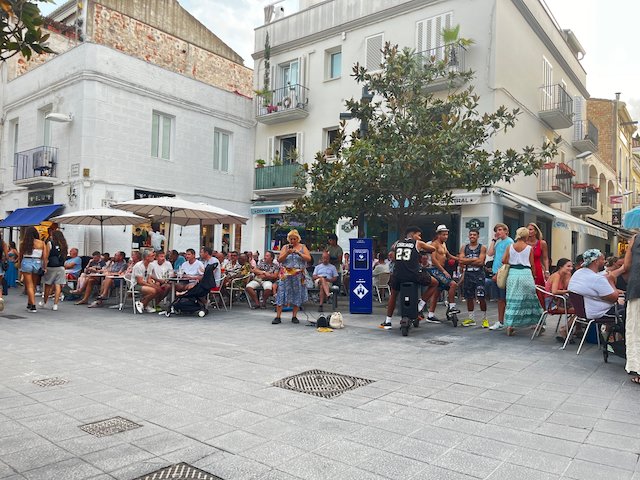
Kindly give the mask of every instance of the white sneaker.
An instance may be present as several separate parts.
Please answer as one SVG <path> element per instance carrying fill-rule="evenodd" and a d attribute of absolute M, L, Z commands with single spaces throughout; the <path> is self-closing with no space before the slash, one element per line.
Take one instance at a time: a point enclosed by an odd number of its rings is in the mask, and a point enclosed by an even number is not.
<path fill-rule="evenodd" d="M 422 311 L 426 305 L 426 302 L 422 299 L 420 299 L 418 303 L 418 312 L 422 312 Z"/>
<path fill-rule="evenodd" d="M 148 306 L 147 306 L 145 310 L 148 313 L 156 313 L 156 309 L 154 307 Z"/>
<path fill-rule="evenodd" d="M 136 301 L 135 304 L 135 308 L 138 313 L 141 314 L 144 312 L 144 308 L 143 305 L 141 301 Z"/>
<path fill-rule="evenodd" d="M 39 301 L 38 304 L 38 306 L 42 308 L 46 308 L 47 305 L 46 304 L 44 301 Z"/>
<path fill-rule="evenodd" d="M 499 330 L 505 327 L 504 326 L 504 325 L 498 321 L 496 321 L 493 325 L 489 327 L 489 330 Z"/>
<path fill-rule="evenodd" d="M 52 307 L 53 312 L 54 311 L 57 311 L 58 309 L 58 304 L 54 304 Z"/>

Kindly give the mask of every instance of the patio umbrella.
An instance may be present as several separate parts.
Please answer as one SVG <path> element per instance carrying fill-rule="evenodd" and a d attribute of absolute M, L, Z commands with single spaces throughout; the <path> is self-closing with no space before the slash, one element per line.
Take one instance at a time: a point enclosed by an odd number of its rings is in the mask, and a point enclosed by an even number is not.
<path fill-rule="evenodd" d="M 640 229 L 640 207 L 636 207 L 624 214 L 623 221 L 623 227 L 627 229 Z"/>
<path fill-rule="evenodd" d="M 145 222 L 145 218 L 139 216 L 126 211 L 112 208 L 100 208 L 78 211 L 65 214 L 52 218 L 51 221 L 63 224 L 88 225 L 100 226 L 101 236 L 101 251 L 104 251 L 104 244 L 103 229 L 104 225 L 112 226 L 113 225 L 133 225 Z"/>
<path fill-rule="evenodd" d="M 174 223 L 183 226 L 190 225 L 224 223 L 246 223 L 247 218 L 207 204 L 188 201 L 177 197 L 160 197 L 152 198 L 138 199 L 120 203 L 114 207 L 151 218 L 156 222 L 169 222 L 166 247 L 170 245 L 171 227 Z"/>

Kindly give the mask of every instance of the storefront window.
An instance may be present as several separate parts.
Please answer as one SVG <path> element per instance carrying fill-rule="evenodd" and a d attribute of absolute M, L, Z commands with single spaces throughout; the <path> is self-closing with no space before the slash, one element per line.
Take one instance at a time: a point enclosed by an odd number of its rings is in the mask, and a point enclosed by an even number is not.
<path fill-rule="evenodd" d="M 133 226 L 132 231 L 132 250 L 165 250 L 166 246 L 166 227 L 165 223 L 144 223 Z"/>
<path fill-rule="evenodd" d="M 228 224 L 223 224 L 222 227 L 222 252 L 226 255 L 229 253 L 230 249 L 230 236 L 231 232 L 230 225 Z"/>

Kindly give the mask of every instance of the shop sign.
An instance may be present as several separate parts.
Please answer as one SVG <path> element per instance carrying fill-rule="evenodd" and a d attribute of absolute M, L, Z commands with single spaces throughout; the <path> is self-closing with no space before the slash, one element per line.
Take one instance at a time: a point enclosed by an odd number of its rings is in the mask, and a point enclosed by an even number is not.
<path fill-rule="evenodd" d="M 620 226 L 622 222 L 621 223 L 622 217 L 622 209 L 620 208 L 613 208 L 612 211 L 612 225 L 616 226 Z"/>
<path fill-rule="evenodd" d="M 610 204 L 622 204 L 623 202 L 623 195 L 610 195 L 609 198 Z"/>
<path fill-rule="evenodd" d="M 262 215 L 277 214 L 281 213 L 281 207 L 279 206 L 266 206 L 264 207 L 251 207 L 251 213 L 257 215 Z"/>
<path fill-rule="evenodd" d="M 39 191 L 28 192 L 28 206 L 35 206 L 50 205 L 54 203 L 54 189 Z"/>
<path fill-rule="evenodd" d="M 157 192 L 144 190 L 134 189 L 134 200 L 141 199 L 153 198 L 168 197 L 175 197 L 175 195 L 161 192 Z"/>
<path fill-rule="evenodd" d="M 451 204 L 456 205 L 464 205 L 475 204 L 479 202 L 480 197 L 477 195 L 469 196 L 471 195 L 454 195 L 451 200 Z"/>

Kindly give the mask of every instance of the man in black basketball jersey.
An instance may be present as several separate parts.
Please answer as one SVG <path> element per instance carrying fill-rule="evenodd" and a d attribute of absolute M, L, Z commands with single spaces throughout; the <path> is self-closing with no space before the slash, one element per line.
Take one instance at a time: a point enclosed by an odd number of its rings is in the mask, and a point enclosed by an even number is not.
<path fill-rule="evenodd" d="M 387 309 L 387 315 L 385 321 L 381 324 L 379 328 L 388 329 L 392 329 L 392 317 L 395 309 L 397 293 L 400 289 L 402 282 L 412 282 L 429 287 L 425 291 L 422 295 L 422 301 L 426 302 L 433 294 L 439 283 L 424 270 L 420 268 L 420 252 L 425 251 L 430 253 L 436 250 L 421 239 L 422 231 L 418 226 L 411 226 L 406 229 L 405 234 L 405 239 L 397 241 L 391 248 L 395 255 L 395 260 L 394 269 L 389 281 L 389 285 L 391 289 L 391 293 Z"/>
<path fill-rule="evenodd" d="M 478 242 L 479 238 L 479 230 L 473 228 L 469 230 L 469 243 L 461 247 L 459 258 L 460 264 L 463 271 L 463 295 L 466 300 L 468 314 L 467 318 L 463 320 L 462 325 L 468 327 L 476 325 L 474 308 L 476 299 L 478 300 L 483 317 L 482 324 L 483 328 L 488 328 L 489 324 L 486 316 L 487 308 L 485 298 L 484 277 L 484 264 L 486 257 L 486 247 Z"/>

